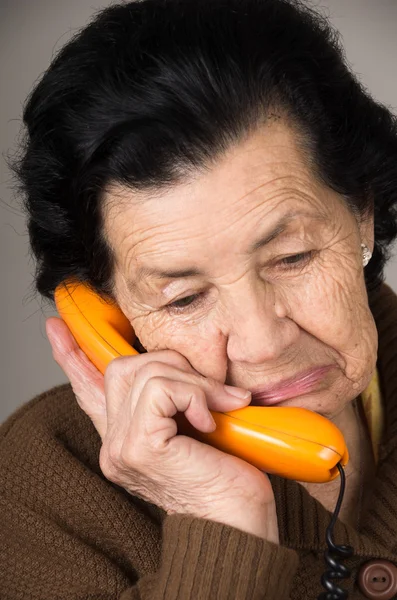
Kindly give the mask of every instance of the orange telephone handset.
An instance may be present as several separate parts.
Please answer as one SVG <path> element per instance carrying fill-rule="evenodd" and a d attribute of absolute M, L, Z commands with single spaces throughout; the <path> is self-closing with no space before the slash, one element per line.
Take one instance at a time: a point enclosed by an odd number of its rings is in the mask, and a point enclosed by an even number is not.
<path fill-rule="evenodd" d="M 245 460 L 264 472 L 299 481 L 314 482 L 329 482 L 339 474 L 337 466 L 339 462 L 344 466 L 348 461 L 348 453 L 343 436 L 335 425 L 317 413 L 302 408 L 264 407 L 249 406 L 225 413 L 210 411 L 216 423 L 216 430 L 211 433 L 203 433 L 195 429 L 180 412 L 176 416 L 179 433 L 185 434 Z M 129 321 L 117 306 L 106 301 L 83 284 L 69 281 L 58 286 L 55 293 L 55 300 L 58 312 L 68 326 L 80 347 L 99 370 L 103 373 L 111 360 L 119 356 L 139 354 L 132 346 L 135 336 Z"/>

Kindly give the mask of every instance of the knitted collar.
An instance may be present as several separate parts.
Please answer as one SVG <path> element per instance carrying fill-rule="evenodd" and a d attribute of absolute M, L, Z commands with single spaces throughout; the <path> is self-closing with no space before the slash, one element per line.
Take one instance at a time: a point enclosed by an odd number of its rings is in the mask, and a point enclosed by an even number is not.
<path fill-rule="evenodd" d="M 370 306 L 377 327 L 379 342 L 377 368 L 379 373 L 384 409 L 384 424 L 382 437 L 379 448 L 379 458 L 372 487 L 366 491 L 371 497 L 359 531 L 338 521 L 334 530 L 334 538 L 338 544 L 347 544 L 354 547 L 354 557 L 381 558 L 393 561 L 397 550 L 397 511 L 395 505 L 397 494 L 396 474 L 397 470 L 397 295 L 384 283 L 378 292 L 370 297 Z M 326 548 L 325 533 L 330 520 L 330 513 L 300 485 L 296 482 L 271 476 L 276 501 L 281 544 L 297 550 L 322 551 Z"/>

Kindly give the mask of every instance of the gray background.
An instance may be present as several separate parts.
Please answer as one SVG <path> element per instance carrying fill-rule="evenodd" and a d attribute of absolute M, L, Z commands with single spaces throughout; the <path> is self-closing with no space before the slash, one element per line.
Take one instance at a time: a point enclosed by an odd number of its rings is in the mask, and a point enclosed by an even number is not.
<path fill-rule="evenodd" d="M 29 257 L 28 241 L 23 216 L 12 193 L 11 178 L 4 161 L 0 158 L 0 269 L 1 279 L 0 310 L 1 352 L 0 371 L 2 390 L 0 405 L 0 422 L 18 407 L 36 394 L 65 381 L 65 376 L 53 360 L 44 327 L 45 319 L 54 312 L 32 293 L 33 265 Z M 0 115 L 0 142 L 2 157 L 16 146 L 21 124 L 22 105 L 33 84 L 48 66 L 52 56 L 76 30 L 86 24 L 94 12 L 110 3 L 88 0 L 0 0 Z M 397 112 L 397 84 L 396 71 L 397 49 L 397 0 L 323 0 L 311 3 L 325 11 L 342 34 L 349 62 L 362 81 L 376 98 Z M 386 271 L 386 281 L 397 292 L 397 257 L 393 258 Z"/>

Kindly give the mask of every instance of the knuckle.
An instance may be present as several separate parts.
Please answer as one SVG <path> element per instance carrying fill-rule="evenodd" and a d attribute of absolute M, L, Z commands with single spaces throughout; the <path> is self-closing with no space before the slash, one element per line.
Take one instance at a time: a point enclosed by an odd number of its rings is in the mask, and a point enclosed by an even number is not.
<path fill-rule="evenodd" d="M 165 365 L 164 363 L 155 361 L 144 364 L 139 370 L 138 373 L 139 378 L 148 379 L 161 375 L 160 376 L 164 373 Z"/>
<path fill-rule="evenodd" d="M 122 365 L 124 365 L 126 357 L 122 356 L 123 357 L 117 357 L 112 360 L 108 365 L 106 368 L 105 375 L 105 379 L 111 379 L 117 375 L 119 374 Z"/>
<path fill-rule="evenodd" d="M 200 386 L 196 385 L 192 388 L 190 395 L 190 404 L 193 402 L 197 402 L 200 404 L 207 404 L 205 391 L 200 387 Z"/>
<path fill-rule="evenodd" d="M 135 442 L 125 443 L 123 445 L 120 452 L 120 460 L 123 466 L 129 470 L 136 470 L 137 465 L 143 466 L 144 458 L 144 454 L 142 451 L 142 447 L 136 440 Z"/>
<path fill-rule="evenodd" d="M 106 368 L 104 375 L 104 381 L 106 388 L 114 381 L 117 375 L 117 371 L 118 367 L 115 363 L 116 359 L 111 362 L 110 362 Z"/>
<path fill-rule="evenodd" d="M 204 405 L 206 407 L 208 406 L 207 397 L 207 396 L 205 392 L 202 388 L 198 388 L 199 390 L 198 397 L 198 401 Z"/>
<path fill-rule="evenodd" d="M 107 446 L 103 445 L 100 451 L 99 458 L 99 465 L 102 472 L 106 478 L 113 481 L 116 476 L 117 471 L 115 466 L 115 462 L 111 456 L 109 450 Z"/>
<path fill-rule="evenodd" d="M 152 394 L 155 394 L 159 392 L 165 386 L 166 378 L 161 375 L 155 375 L 148 379 L 145 384 L 144 387 L 145 392 Z"/>
<path fill-rule="evenodd" d="M 203 388 L 207 390 L 211 395 L 216 396 L 214 395 L 219 395 L 223 398 L 225 393 L 223 384 L 216 380 L 217 379 L 207 378 L 203 378 L 202 382 Z"/>
<path fill-rule="evenodd" d="M 139 473 L 144 463 L 145 454 L 142 450 L 140 443 L 127 443 L 126 439 L 122 445 L 116 444 L 103 445 L 100 451 L 99 458 L 99 465 L 103 474 L 106 478 L 114 483 L 121 485 L 133 473 Z"/>
<path fill-rule="evenodd" d="M 186 408 L 190 406 L 195 405 L 201 407 L 207 407 L 207 396 L 205 390 L 199 385 L 195 383 L 191 383 L 186 389 L 186 394 L 183 402 L 187 405 Z"/>

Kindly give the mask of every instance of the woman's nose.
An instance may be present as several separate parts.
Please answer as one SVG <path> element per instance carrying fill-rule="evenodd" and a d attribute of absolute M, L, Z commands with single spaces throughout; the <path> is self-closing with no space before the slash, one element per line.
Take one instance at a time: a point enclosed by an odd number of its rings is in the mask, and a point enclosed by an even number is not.
<path fill-rule="evenodd" d="M 244 305 L 235 306 L 233 310 L 228 311 L 229 315 L 227 353 L 230 361 L 235 362 L 258 364 L 278 360 L 289 347 L 296 342 L 299 334 L 299 326 L 287 316 L 281 305 L 274 299 L 273 294 L 269 295 L 273 297 L 259 298 L 253 295 L 250 301 L 246 296 Z"/>

